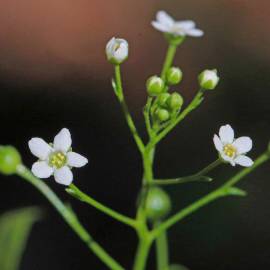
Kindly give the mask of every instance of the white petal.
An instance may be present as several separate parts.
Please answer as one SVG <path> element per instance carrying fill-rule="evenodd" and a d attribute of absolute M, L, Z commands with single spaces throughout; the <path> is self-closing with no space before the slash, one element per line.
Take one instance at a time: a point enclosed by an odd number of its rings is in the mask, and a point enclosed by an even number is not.
<path fill-rule="evenodd" d="M 128 44 L 125 40 L 125 42 L 121 42 L 119 48 L 114 52 L 114 56 L 118 61 L 122 61 L 125 60 L 125 59 L 128 55 Z"/>
<path fill-rule="evenodd" d="M 251 138 L 247 137 L 240 137 L 236 139 L 233 143 L 234 146 L 236 147 L 238 155 L 239 154 L 241 154 L 249 152 L 252 148 L 252 142 Z"/>
<path fill-rule="evenodd" d="M 73 175 L 70 169 L 66 166 L 63 167 L 59 169 L 55 170 L 54 174 L 55 180 L 57 183 L 62 184 L 67 186 L 71 184 L 73 180 Z"/>
<path fill-rule="evenodd" d="M 249 157 L 242 155 L 240 155 L 235 158 L 235 162 L 240 165 L 245 167 L 249 167 L 253 165 L 254 162 Z"/>
<path fill-rule="evenodd" d="M 115 39 L 116 41 L 115 37 L 112 37 L 106 45 L 106 52 L 110 52 L 111 53 L 113 49 L 112 49 L 115 43 Z"/>
<path fill-rule="evenodd" d="M 176 20 L 175 25 L 179 26 L 179 27 L 184 29 L 187 30 L 192 29 L 196 26 L 195 25 L 194 21 L 190 20 L 184 20 L 182 21 L 177 21 Z"/>
<path fill-rule="evenodd" d="M 223 145 L 219 137 L 215 134 L 213 138 L 214 144 L 217 151 L 221 152 L 223 149 Z"/>
<path fill-rule="evenodd" d="M 67 152 L 71 146 L 72 141 L 71 139 L 71 135 L 68 129 L 66 128 L 64 128 L 55 136 L 54 141 L 54 148 L 55 150 L 59 150 L 65 152 Z"/>
<path fill-rule="evenodd" d="M 189 29 L 185 31 L 187 35 L 195 37 L 200 37 L 204 35 L 204 32 L 202 30 L 196 29 Z"/>
<path fill-rule="evenodd" d="M 32 167 L 32 173 L 36 176 L 40 178 L 46 178 L 50 177 L 53 173 L 53 168 L 48 165 L 47 162 L 43 161 L 37 161 L 39 162 L 35 162 Z"/>
<path fill-rule="evenodd" d="M 227 124 L 227 125 L 222 126 L 219 131 L 219 136 L 223 144 L 229 144 L 227 143 L 231 144 L 233 142 L 234 138 L 234 131 L 231 127 L 231 126 Z"/>
<path fill-rule="evenodd" d="M 233 166 L 235 166 L 235 162 L 234 159 L 229 157 L 222 152 L 220 154 L 222 159 L 226 162 L 228 162 Z"/>
<path fill-rule="evenodd" d="M 28 143 L 31 153 L 40 159 L 43 160 L 47 159 L 49 155 L 52 150 L 51 146 L 44 141 L 43 139 L 39 138 L 32 138 Z"/>
<path fill-rule="evenodd" d="M 158 12 L 157 13 L 156 18 L 159 23 L 160 21 L 160 23 L 168 26 L 172 26 L 174 23 L 174 19 L 164 11 L 160 11 Z"/>
<path fill-rule="evenodd" d="M 73 152 L 68 152 L 67 155 L 67 162 L 69 166 L 74 167 L 81 167 L 87 164 L 88 163 L 88 159 L 77 153 Z"/>
<path fill-rule="evenodd" d="M 153 27 L 160 31 L 164 32 L 168 32 L 170 31 L 170 27 L 169 27 L 166 25 L 162 24 L 159 22 L 153 21 L 152 24 Z"/>

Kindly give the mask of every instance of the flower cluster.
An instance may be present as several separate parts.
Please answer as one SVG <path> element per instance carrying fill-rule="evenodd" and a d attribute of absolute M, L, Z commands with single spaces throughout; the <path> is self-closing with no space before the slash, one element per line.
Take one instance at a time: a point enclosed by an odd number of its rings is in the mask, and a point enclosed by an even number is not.
<path fill-rule="evenodd" d="M 71 146 L 72 141 L 69 129 L 63 128 L 54 138 L 53 144 L 49 144 L 40 138 L 32 138 L 29 142 L 29 147 L 33 155 L 40 159 L 32 165 L 32 173 L 39 178 L 47 178 L 54 174 L 55 181 L 64 185 L 70 185 L 73 180 L 72 167 L 81 167 L 87 164 L 88 160 L 81 155 L 72 151 Z M 151 115 L 154 126 L 160 125 L 179 113 L 183 103 L 183 98 L 178 92 L 169 93 L 168 88 L 181 82 L 183 74 L 180 68 L 176 67 L 170 67 L 162 77 L 156 75 L 152 76 L 147 80 L 146 87 L 149 96 L 155 99 L 151 109 Z M 219 131 L 219 135 L 214 135 L 214 143 L 215 147 L 219 153 L 220 159 L 234 166 L 237 164 L 246 167 L 252 166 L 253 162 L 250 158 L 244 155 L 252 149 L 252 140 L 248 137 L 234 138 L 234 131 L 230 125 L 223 125 Z M 153 27 L 162 32 L 175 36 L 183 37 L 188 36 L 199 37 L 203 35 L 203 31 L 196 28 L 195 24 L 192 20 L 180 21 L 176 21 L 164 11 L 159 11 L 156 16 L 156 20 L 152 22 Z M 115 65 L 119 65 L 125 61 L 128 57 L 129 47 L 128 43 L 125 39 L 112 37 L 105 48 L 108 61 Z M 205 90 L 211 90 L 215 88 L 219 82 L 219 78 L 216 70 L 205 70 L 198 77 L 200 87 Z"/>

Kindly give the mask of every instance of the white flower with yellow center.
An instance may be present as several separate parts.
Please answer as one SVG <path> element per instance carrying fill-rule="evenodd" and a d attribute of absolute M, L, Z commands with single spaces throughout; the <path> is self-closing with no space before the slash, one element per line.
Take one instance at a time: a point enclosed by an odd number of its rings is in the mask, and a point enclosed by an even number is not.
<path fill-rule="evenodd" d="M 213 138 L 214 143 L 215 147 L 220 154 L 220 156 L 225 162 L 229 162 L 233 167 L 237 164 L 238 164 L 245 167 L 249 167 L 253 165 L 253 161 L 248 157 L 244 155 L 252 149 L 252 142 L 251 138 L 247 137 L 240 137 L 236 139 L 234 139 L 234 131 L 231 126 L 227 124 L 228 125 L 221 126 L 220 130 L 219 131 L 219 137 L 215 134 Z"/>
<path fill-rule="evenodd" d="M 52 145 L 46 143 L 43 139 L 39 138 L 32 138 L 28 143 L 30 150 L 32 154 L 40 159 L 32 165 L 32 173 L 36 176 L 40 178 L 47 178 L 54 174 L 55 181 L 60 184 L 67 185 L 67 186 L 71 184 L 73 180 L 73 175 L 71 171 L 71 167 L 82 167 L 88 163 L 88 159 L 79 154 L 72 151 L 71 148 L 72 141 L 70 132 L 67 128 L 63 128 L 55 137 Z"/>
<path fill-rule="evenodd" d="M 177 36 L 187 36 L 200 37 L 204 34 L 202 30 L 196 29 L 196 26 L 194 21 L 190 20 L 176 21 L 169 15 L 164 11 L 158 11 L 156 17 L 156 21 L 152 21 L 152 26 L 158 30 L 162 32 L 168 33 Z"/>

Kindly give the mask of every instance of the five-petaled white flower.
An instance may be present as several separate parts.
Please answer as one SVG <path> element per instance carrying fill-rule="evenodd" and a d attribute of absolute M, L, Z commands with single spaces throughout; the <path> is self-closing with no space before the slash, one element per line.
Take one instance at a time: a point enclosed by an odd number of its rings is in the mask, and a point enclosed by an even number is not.
<path fill-rule="evenodd" d="M 71 148 L 72 141 L 70 132 L 67 128 L 63 128 L 55 137 L 52 145 L 47 143 L 41 138 L 32 138 L 28 143 L 30 150 L 32 154 L 39 158 L 39 161 L 35 162 L 32 167 L 32 173 L 36 176 L 40 178 L 47 178 L 54 174 L 55 181 L 60 184 L 67 185 L 67 186 L 71 184 L 73 180 L 73 175 L 71 171 L 71 167 L 82 167 L 88 163 L 88 159 L 79 154 L 72 151 Z"/>
<path fill-rule="evenodd" d="M 215 147 L 219 152 L 221 157 L 224 161 L 228 162 L 233 166 L 235 166 L 235 164 L 238 164 L 245 167 L 249 167 L 253 165 L 253 161 L 248 157 L 244 155 L 252 149 L 252 142 L 251 138 L 247 137 L 240 137 L 236 139 L 234 139 L 234 131 L 231 126 L 227 124 L 228 125 L 221 126 L 220 130 L 219 131 L 219 137 L 215 134 L 213 138 L 214 143 Z"/>
<path fill-rule="evenodd" d="M 156 17 L 156 21 L 152 21 L 152 23 L 153 27 L 160 31 L 171 34 L 177 36 L 187 36 L 200 37 L 204 34 L 202 30 L 196 29 L 196 27 L 194 21 L 190 20 L 176 21 L 164 11 L 158 11 Z"/>

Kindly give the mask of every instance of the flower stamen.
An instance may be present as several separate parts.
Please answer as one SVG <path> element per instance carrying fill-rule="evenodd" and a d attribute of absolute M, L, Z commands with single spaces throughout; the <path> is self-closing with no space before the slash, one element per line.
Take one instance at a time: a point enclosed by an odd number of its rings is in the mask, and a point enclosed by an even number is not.
<path fill-rule="evenodd" d="M 66 164 L 67 160 L 67 159 L 66 155 L 59 151 L 58 152 L 54 152 L 50 157 L 49 162 L 50 166 L 55 167 L 58 169 L 62 167 Z"/>
<path fill-rule="evenodd" d="M 223 151 L 225 155 L 231 158 L 232 158 L 236 155 L 237 151 L 237 150 L 232 144 L 228 144 L 224 146 Z"/>

